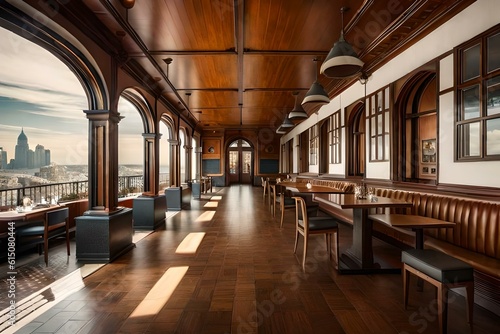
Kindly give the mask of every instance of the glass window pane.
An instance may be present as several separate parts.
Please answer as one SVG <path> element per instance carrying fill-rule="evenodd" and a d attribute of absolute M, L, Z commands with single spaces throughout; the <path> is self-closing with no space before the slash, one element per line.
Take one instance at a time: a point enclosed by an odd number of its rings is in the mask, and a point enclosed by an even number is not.
<path fill-rule="evenodd" d="M 463 66 L 462 73 L 463 71 L 463 76 L 462 80 L 465 81 L 478 77 L 480 73 L 480 45 L 478 44 L 468 49 L 463 51 Z"/>
<path fill-rule="evenodd" d="M 486 155 L 496 155 L 500 154 L 500 118 L 495 119 L 487 120 L 487 124 L 486 126 L 487 130 L 486 137 Z"/>
<path fill-rule="evenodd" d="M 378 132 L 378 134 L 382 134 L 383 132 L 383 119 L 382 114 L 378 114 L 376 118 L 377 118 Z"/>
<path fill-rule="evenodd" d="M 250 144 L 246 141 L 245 140 L 241 140 L 241 147 L 251 147 Z"/>
<path fill-rule="evenodd" d="M 376 160 L 376 151 L 377 137 L 372 137 L 370 141 L 371 143 L 371 160 Z"/>
<path fill-rule="evenodd" d="M 476 123 L 465 124 L 460 127 L 460 139 L 459 139 L 463 146 L 462 151 L 461 157 L 475 157 L 480 156 L 480 136 L 479 134 L 480 130 L 480 126 L 479 122 L 474 122 Z"/>
<path fill-rule="evenodd" d="M 389 133 L 390 126 L 389 125 L 389 113 L 387 110 L 384 114 L 385 126 L 384 133 Z"/>
<path fill-rule="evenodd" d="M 479 90 L 479 86 L 477 85 L 471 88 L 464 89 L 462 93 L 463 97 L 462 106 L 463 104 L 463 111 L 462 120 L 466 120 L 478 117 L 480 116 L 480 105 Z"/>
<path fill-rule="evenodd" d="M 491 79 L 487 81 L 487 115 L 491 115 L 498 114 L 500 113 L 500 76 Z"/>
<path fill-rule="evenodd" d="M 390 155 L 390 145 L 389 136 L 387 133 L 384 137 L 384 160 L 388 160 Z"/>
<path fill-rule="evenodd" d="M 383 159 L 382 155 L 384 151 L 383 138 L 383 136 L 379 136 L 378 139 L 378 147 L 377 156 L 377 160 L 381 160 Z"/>
<path fill-rule="evenodd" d="M 380 112 L 382 111 L 383 107 L 383 91 L 379 91 L 377 94 L 377 111 Z"/>
<path fill-rule="evenodd" d="M 229 154 L 229 166 L 230 174 L 236 174 L 236 171 L 238 167 L 238 152 L 234 151 L 230 151 Z"/>
<path fill-rule="evenodd" d="M 500 34 L 498 34 L 488 38 L 487 43 L 487 69 L 488 73 L 492 71 L 500 68 Z"/>
<path fill-rule="evenodd" d="M 371 133 L 370 134 L 371 136 L 375 136 L 376 134 L 376 119 L 377 118 L 374 117 L 370 118 L 371 129 Z"/>
<path fill-rule="evenodd" d="M 374 115 L 375 113 L 375 98 L 374 94 L 371 98 L 370 105 L 371 111 L 371 115 Z"/>

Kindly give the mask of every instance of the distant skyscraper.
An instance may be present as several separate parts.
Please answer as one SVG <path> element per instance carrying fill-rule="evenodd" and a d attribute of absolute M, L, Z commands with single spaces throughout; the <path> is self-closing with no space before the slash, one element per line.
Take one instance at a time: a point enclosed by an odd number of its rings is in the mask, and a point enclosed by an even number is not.
<path fill-rule="evenodd" d="M 2 149 L 4 148 L 0 147 L 0 169 L 7 169 L 8 165 L 7 156 L 7 152 Z"/>
<path fill-rule="evenodd" d="M 46 160 L 46 155 L 45 153 L 46 151 L 43 145 L 38 144 L 35 149 L 34 154 L 34 158 L 33 167 L 38 168 L 47 165 Z"/>
<path fill-rule="evenodd" d="M 25 135 L 23 129 L 18 137 L 17 144 L 15 148 L 15 161 L 14 168 L 17 169 L 28 168 L 28 164 L 29 148 L 27 136 Z"/>

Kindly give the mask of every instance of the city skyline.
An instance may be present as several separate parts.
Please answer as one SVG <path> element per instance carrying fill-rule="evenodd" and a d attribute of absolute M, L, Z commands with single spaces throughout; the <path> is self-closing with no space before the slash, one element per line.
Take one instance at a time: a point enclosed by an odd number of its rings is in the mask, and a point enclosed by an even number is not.
<path fill-rule="evenodd" d="M 8 161 L 14 158 L 17 139 L 23 128 L 28 137 L 30 148 L 39 144 L 51 149 L 51 161 L 62 165 L 74 165 L 87 164 L 88 128 L 88 121 L 83 110 L 88 109 L 87 100 L 83 89 L 77 78 L 66 65 L 49 52 L 35 44 L 5 29 L 0 28 L 0 38 L 3 46 L 0 50 L 0 116 L 0 145 L 7 154 Z M 123 118 L 119 124 L 119 164 L 142 164 L 143 146 L 143 130 L 141 118 L 134 106 L 124 99 L 120 99 L 118 110 Z"/>

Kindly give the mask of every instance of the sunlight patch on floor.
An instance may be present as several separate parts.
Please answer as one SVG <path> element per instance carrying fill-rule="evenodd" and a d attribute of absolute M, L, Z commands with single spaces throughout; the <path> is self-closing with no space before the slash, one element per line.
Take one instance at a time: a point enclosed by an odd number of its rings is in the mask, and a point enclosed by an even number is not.
<path fill-rule="evenodd" d="M 147 236 L 153 232 L 151 231 L 134 231 L 132 242 L 135 243 L 139 242 L 140 241 Z"/>
<path fill-rule="evenodd" d="M 218 202 L 214 202 L 216 201 L 212 202 L 208 202 L 203 206 L 206 208 L 217 208 L 218 206 Z"/>
<path fill-rule="evenodd" d="M 85 286 L 83 282 L 83 278 L 91 274 L 106 264 L 85 264 L 83 266 L 46 287 L 21 300 L 16 302 L 16 319 L 15 326 L 11 326 L 8 321 L 9 319 L 8 308 L 0 312 L 0 333 L 4 334 L 16 332 L 25 325 L 29 323 L 71 294 L 81 289 Z"/>
<path fill-rule="evenodd" d="M 207 222 L 212 220 L 215 214 L 215 211 L 206 211 L 200 215 L 200 216 L 194 221 L 198 223 L 201 222 Z"/>
<path fill-rule="evenodd" d="M 167 302 L 186 273 L 189 267 L 187 266 L 183 266 L 181 267 L 175 267 L 169 268 L 157 282 L 138 306 L 134 310 L 131 314 L 130 318 L 146 316 L 158 314 L 158 313 Z"/>
<path fill-rule="evenodd" d="M 218 201 L 222 200 L 222 196 L 212 196 L 210 200 Z"/>
<path fill-rule="evenodd" d="M 205 232 L 194 232 L 188 234 L 179 245 L 174 253 L 179 254 L 195 254 L 205 235 Z"/>

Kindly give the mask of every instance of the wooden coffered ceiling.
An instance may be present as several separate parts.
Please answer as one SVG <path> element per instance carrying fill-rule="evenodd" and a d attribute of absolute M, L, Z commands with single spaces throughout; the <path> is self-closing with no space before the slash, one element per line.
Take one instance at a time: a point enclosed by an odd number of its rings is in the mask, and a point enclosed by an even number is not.
<path fill-rule="evenodd" d="M 294 104 L 293 92 L 299 92 L 300 102 L 315 78 L 314 57 L 319 57 L 318 67 L 340 35 L 341 28 L 341 7 L 350 7 L 344 15 L 345 37 L 365 63 L 364 71 L 370 73 L 473 2 L 475 0 L 390 0 L 386 1 L 364 0 L 83 0 L 85 11 L 94 16 L 85 22 L 98 21 L 108 29 L 107 34 L 117 36 L 130 70 L 135 72 L 136 78 L 154 80 L 157 92 L 186 120 L 199 130 L 210 129 L 277 128 Z M 318 74 L 319 79 L 332 99 L 357 79 L 330 79 Z M 81 15 L 82 8 L 73 1 L 66 8 L 68 14 Z M 308 106 L 305 110 L 310 114 L 320 106 Z M 128 10 L 123 4 L 134 5 Z"/>

